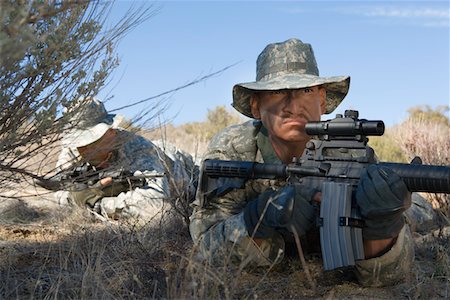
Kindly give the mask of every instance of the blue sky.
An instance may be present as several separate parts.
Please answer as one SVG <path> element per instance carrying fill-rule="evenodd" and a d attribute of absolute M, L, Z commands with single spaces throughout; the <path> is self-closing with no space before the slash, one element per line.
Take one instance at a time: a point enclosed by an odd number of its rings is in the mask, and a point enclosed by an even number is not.
<path fill-rule="evenodd" d="M 428 105 L 434 108 L 439 105 L 450 105 L 449 50 L 449 1 L 443 1 L 275 1 L 160 1 L 156 2 L 116 1 L 112 17 L 116 17 L 124 13 L 132 5 L 152 5 L 159 10 L 157 14 L 128 34 L 120 43 L 118 49 L 121 65 L 116 70 L 111 81 L 100 95 L 99 99 L 113 98 L 105 104 L 109 110 L 165 92 L 233 64 L 237 64 L 219 75 L 170 95 L 170 108 L 161 117 L 177 125 L 187 122 L 204 120 L 208 110 L 220 105 L 231 108 L 233 84 L 255 80 L 256 57 L 268 43 L 279 42 L 294 37 L 313 45 L 321 76 L 351 75 L 350 93 L 332 115 L 325 115 L 323 119 L 331 118 L 347 109 L 360 110 L 360 117 L 384 120 L 387 126 L 399 123 L 407 116 L 407 110 L 413 106 Z M 132 118 L 151 104 L 147 103 L 116 112 Z"/>

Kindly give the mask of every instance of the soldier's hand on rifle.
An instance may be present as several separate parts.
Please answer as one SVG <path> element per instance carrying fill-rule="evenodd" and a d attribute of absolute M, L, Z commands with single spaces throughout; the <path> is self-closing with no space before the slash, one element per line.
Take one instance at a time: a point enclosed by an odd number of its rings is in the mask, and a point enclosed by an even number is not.
<path fill-rule="evenodd" d="M 111 192 L 110 191 L 113 186 L 113 181 L 112 177 L 107 177 L 99 180 L 94 184 L 84 189 L 71 191 L 69 196 L 72 200 L 75 203 L 82 207 L 87 204 L 91 207 L 94 207 L 95 203 L 101 199 L 106 196 L 110 196 Z"/>
<path fill-rule="evenodd" d="M 356 193 L 356 200 L 366 225 L 363 229 L 363 238 L 366 240 L 379 240 L 393 238 L 397 237 L 404 224 L 403 212 L 411 206 L 411 194 L 400 177 L 389 168 L 376 165 L 372 165 L 363 171 Z"/>
<path fill-rule="evenodd" d="M 317 191 L 296 185 L 289 185 L 277 191 L 270 189 L 263 193 L 255 200 L 248 203 L 244 209 L 244 218 L 249 235 L 255 238 L 266 238 L 272 235 L 273 230 L 284 228 L 291 231 L 292 225 L 298 234 L 302 235 L 307 231 L 312 228 L 315 223 L 315 208 L 311 203 Z"/>
<path fill-rule="evenodd" d="M 101 186 L 104 187 L 109 185 L 113 183 L 113 181 L 112 177 L 105 177 L 107 178 L 103 178 L 99 180 Z"/>
<path fill-rule="evenodd" d="M 88 205 L 93 208 L 96 202 L 104 197 L 104 194 L 102 190 L 103 187 L 101 183 L 101 179 L 97 183 L 84 189 L 70 191 L 69 197 L 70 197 L 73 202 L 82 207 L 86 206 L 84 205 Z"/>

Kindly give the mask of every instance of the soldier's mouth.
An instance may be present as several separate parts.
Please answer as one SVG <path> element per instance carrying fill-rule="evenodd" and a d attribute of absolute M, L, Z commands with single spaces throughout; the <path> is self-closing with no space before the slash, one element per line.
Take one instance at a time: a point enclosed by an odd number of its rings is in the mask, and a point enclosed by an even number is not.
<path fill-rule="evenodd" d="M 293 119 L 291 118 L 289 119 L 285 119 L 283 122 L 283 124 L 287 125 L 298 126 L 304 127 L 308 121 L 304 118 L 297 118 Z"/>

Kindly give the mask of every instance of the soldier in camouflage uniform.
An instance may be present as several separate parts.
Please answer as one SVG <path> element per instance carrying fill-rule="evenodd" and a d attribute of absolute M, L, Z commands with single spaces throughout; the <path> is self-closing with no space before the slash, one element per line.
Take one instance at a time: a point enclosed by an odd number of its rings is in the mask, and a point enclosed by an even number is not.
<path fill-rule="evenodd" d="M 167 153 L 150 141 L 136 134 L 119 127 L 123 120 L 123 116 L 108 114 L 102 102 L 94 98 L 80 99 L 76 106 L 68 112 L 73 114 L 67 131 L 62 141 L 63 145 L 57 164 L 58 171 L 66 170 L 80 164 L 87 164 L 96 171 L 107 170 L 125 170 L 137 175 L 145 176 L 146 185 L 139 187 L 132 187 L 128 184 L 116 184 L 111 177 L 103 178 L 87 189 L 55 192 L 55 196 L 60 204 L 75 204 L 92 208 L 104 215 L 115 218 L 122 217 L 133 217 L 145 222 L 161 214 L 170 206 L 167 200 L 172 197 L 194 195 L 195 189 L 191 183 L 191 171 L 194 167 L 193 159 L 190 155 L 172 147 Z"/>
<path fill-rule="evenodd" d="M 307 122 L 320 120 L 320 114 L 332 112 L 347 94 L 350 81 L 348 76 L 320 77 L 311 46 L 295 38 L 282 42 L 268 45 L 258 57 L 256 82 L 238 84 L 233 87 L 233 105 L 238 111 L 254 120 L 227 128 L 213 138 L 203 159 L 213 159 L 262 162 L 267 163 L 291 163 L 293 158 L 301 155 L 310 137 L 303 131 Z M 203 257 L 214 264 L 229 259 L 242 265 L 268 266 L 280 261 L 286 253 L 285 248 L 292 239 L 292 232 L 296 231 L 310 244 L 319 242 L 307 238 L 317 229 L 314 225 L 318 206 L 320 202 L 320 192 L 296 185 L 285 186 L 285 182 L 259 179 L 240 182 L 236 179 L 220 178 L 216 185 L 205 190 L 200 183 L 191 217 L 190 232 Z M 363 233 L 365 260 L 357 262 L 355 270 L 359 280 L 363 285 L 378 286 L 390 284 L 402 279 L 410 268 L 414 254 L 411 234 L 402 214 L 411 204 L 411 196 L 404 184 L 397 175 L 388 169 L 372 166 L 363 174 L 355 196 L 366 223 Z"/>

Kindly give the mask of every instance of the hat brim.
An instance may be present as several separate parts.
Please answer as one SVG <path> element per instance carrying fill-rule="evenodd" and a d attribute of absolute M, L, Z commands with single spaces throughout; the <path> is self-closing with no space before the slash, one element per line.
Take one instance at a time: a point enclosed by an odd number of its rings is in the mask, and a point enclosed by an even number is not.
<path fill-rule="evenodd" d="M 87 128 L 78 128 L 75 126 L 66 133 L 62 141 L 62 144 L 67 147 L 74 148 L 83 147 L 93 143 L 100 139 L 110 128 L 117 128 L 118 118 L 122 118 L 110 113 L 103 121 L 104 122 L 99 123 L 94 126 Z"/>
<path fill-rule="evenodd" d="M 330 113 L 334 111 L 336 107 L 340 104 L 347 94 L 349 89 L 350 81 L 350 76 L 344 76 L 322 77 L 305 74 L 287 74 L 265 81 L 260 81 L 236 84 L 233 88 L 233 102 L 232 106 L 241 113 L 250 118 L 254 118 L 251 112 L 250 103 L 250 99 L 252 94 L 257 91 L 269 91 L 285 89 L 298 89 L 320 85 L 324 86 L 327 92 L 326 114 Z"/>

